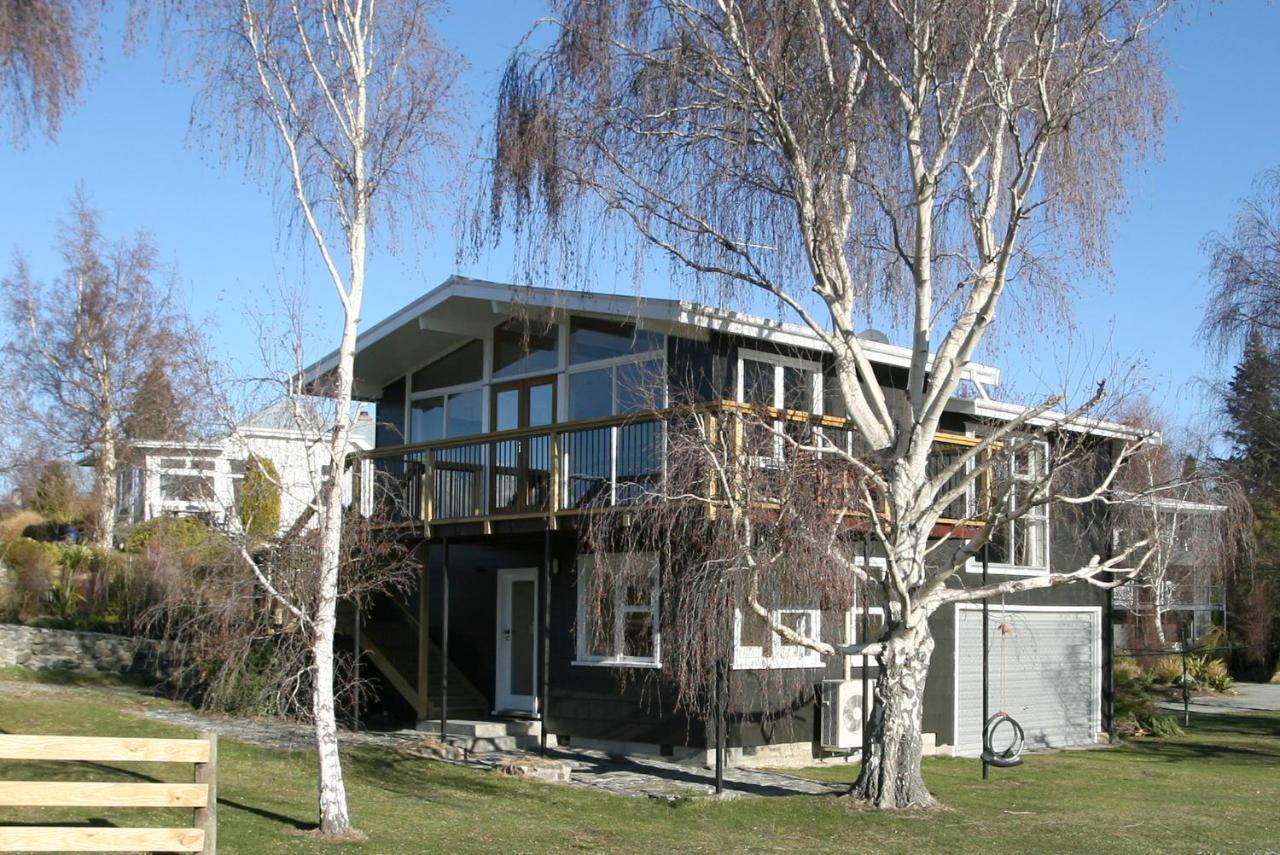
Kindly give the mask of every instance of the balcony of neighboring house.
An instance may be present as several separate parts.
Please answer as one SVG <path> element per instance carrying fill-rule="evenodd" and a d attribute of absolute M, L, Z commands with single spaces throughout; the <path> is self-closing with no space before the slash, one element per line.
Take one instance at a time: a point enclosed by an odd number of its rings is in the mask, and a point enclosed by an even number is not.
<path fill-rule="evenodd" d="M 842 452 L 858 452 L 858 432 L 847 419 L 728 401 L 514 428 L 452 439 L 386 446 L 350 455 L 351 499 L 365 516 L 383 524 L 422 528 L 425 534 L 478 534 L 560 527 L 590 514 L 632 507 L 669 496 L 668 468 L 675 453 L 690 461 L 688 434 L 696 428 L 708 471 L 717 465 L 712 459 L 747 468 L 753 474 L 752 503 L 765 510 L 772 506 L 767 487 L 769 472 L 794 472 L 800 467 L 815 480 L 850 477 Z M 970 436 L 943 432 L 937 439 L 931 470 L 935 475 L 979 440 Z M 969 512 L 978 489 L 970 489 L 954 501 L 938 522 L 938 533 L 977 526 Z M 714 499 L 718 489 L 709 476 L 705 496 Z M 853 526 L 866 515 L 852 508 L 848 519 Z M 673 431 L 686 432 L 675 441 L 684 451 L 672 451 Z"/>

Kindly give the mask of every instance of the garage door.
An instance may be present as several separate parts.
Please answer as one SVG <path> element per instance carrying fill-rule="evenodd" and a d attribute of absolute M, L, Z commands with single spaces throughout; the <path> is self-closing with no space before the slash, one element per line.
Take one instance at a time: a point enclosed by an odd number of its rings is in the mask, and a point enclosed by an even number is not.
<path fill-rule="evenodd" d="M 1100 728 L 1100 609 L 1017 609 L 994 606 L 990 610 L 990 712 L 1005 710 L 1024 727 L 1028 749 L 1093 743 Z M 981 752 L 982 708 L 982 611 L 978 608 L 961 607 L 957 613 L 957 753 L 972 756 Z M 1012 627 L 1012 635 L 1002 640 L 998 627 L 1003 622 Z"/>

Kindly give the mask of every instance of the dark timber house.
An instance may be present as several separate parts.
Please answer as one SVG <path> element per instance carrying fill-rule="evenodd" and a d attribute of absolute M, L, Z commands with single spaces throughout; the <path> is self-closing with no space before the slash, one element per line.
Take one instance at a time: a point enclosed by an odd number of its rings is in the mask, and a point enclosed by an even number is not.
<path fill-rule="evenodd" d="M 714 724 L 677 715 L 661 685 L 663 592 L 618 597 L 604 632 L 594 632 L 580 600 L 580 515 L 585 505 L 626 505 L 627 485 L 662 472 L 662 421 L 651 402 L 675 399 L 797 405 L 828 417 L 840 417 L 839 395 L 828 393 L 831 358 L 805 328 L 680 301 L 534 289 L 455 277 L 360 334 L 355 362 L 356 396 L 376 404 L 377 447 L 359 456 L 354 500 L 425 550 L 427 570 L 418 594 L 377 603 L 358 624 L 348 613 L 342 631 L 376 669 L 385 688 L 420 725 L 446 714 L 454 731 L 528 740 L 540 729 L 553 744 L 704 759 L 714 744 Z M 1021 721 L 1031 747 L 1091 743 L 1104 728 L 1111 666 L 1107 592 L 1080 583 L 1010 597 L 992 607 L 996 622 L 1012 624 L 1021 643 L 1004 651 L 1004 707 Z M 725 734 L 731 760 L 797 761 L 860 747 L 860 684 L 860 657 L 841 664 L 774 641 L 766 630 L 736 631 Z M 926 747 L 971 756 L 981 750 L 981 607 L 962 605 L 940 609 L 932 621 L 935 647 L 924 701 Z M 1036 574 L 1082 562 L 1103 548 L 1046 512 L 1012 525 L 992 557 L 991 576 Z M 975 397 L 952 401 L 939 443 L 971 441 L 972 420 L 1009 418 L 1021 408 L 987 396 L 1000 381 L 997 369 L 974 364 L 968 378 Z M 764 709 L 759 680 L 769 669 L 784 669 L 812 688 L 784 709 Z M 866 344 L 884 388 L 904 385 L 909 351 L 869 338 Z M 854 616 L 820 611 L 815 605 L 791 616 L 829 640 L 844 641 L 858 628 Z M 1125 435 L 1118 425 L 1094 425 L 1104 441 Z M 649 679 L 620 680 L 618 669 L 649 669 Z M 313 378 L 333 368 L 333 356 L 311 367 Z M 393 503 L 368 488 L 390 484 Z M 478 721 L 511 723 L 487 731 Z"/>

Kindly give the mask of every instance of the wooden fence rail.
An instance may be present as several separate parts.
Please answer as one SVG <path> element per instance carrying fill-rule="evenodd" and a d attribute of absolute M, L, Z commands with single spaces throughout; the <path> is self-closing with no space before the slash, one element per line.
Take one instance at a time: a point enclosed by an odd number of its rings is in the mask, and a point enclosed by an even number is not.
<path fill-rule="evenodd" d="M 194 770 L 194 783 L 164 783 L 0 781 L 0 807 L 155 807 L 192 809 L 194 818 L 191 827 L 118 828 L 114 827 L 0 825 L 0 852 L 18 851 L 145 852 L 193 852 L 216 853 L 217 734 L 204 733 L 197 739 L 164 739 L 0 734 L 0 760 L 48 761 L 192 763 Z"/>

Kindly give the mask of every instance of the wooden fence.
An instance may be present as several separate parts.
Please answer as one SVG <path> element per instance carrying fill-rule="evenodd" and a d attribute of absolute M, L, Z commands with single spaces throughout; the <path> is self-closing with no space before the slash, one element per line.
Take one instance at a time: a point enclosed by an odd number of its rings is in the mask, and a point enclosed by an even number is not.
<path fill-rule="evenodd" d="M 193 809 L 193 824 L 189 827 L 136 827 L 0 825 L 0 851 L 161 852 L 193 852 L 216 853 L 217 735 L 208 733 L 196 739 L 124 738 L 0 734 L 0 760 L 49 761 L 193 763 L 194 783 L 153 783 L 38 781 L 0 781 L 0 807 L 151 807 Z"/>

